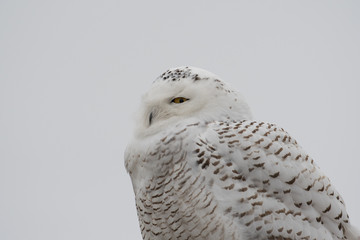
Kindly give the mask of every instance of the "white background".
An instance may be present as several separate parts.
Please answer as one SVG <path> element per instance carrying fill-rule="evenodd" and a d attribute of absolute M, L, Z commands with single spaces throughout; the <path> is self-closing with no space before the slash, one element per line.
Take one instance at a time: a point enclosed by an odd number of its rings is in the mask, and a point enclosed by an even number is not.
<path fill-rule="evenodd" d="M 50 1 L 0 0 L 0 240 L 141 239 L 131 183 L 123 165 L 123 152 L 131 135 L 132 117 L 141 96 L 149 87 L 154 79 L 169 67 L 188 65 L 200 67 L 215 73 L 245 95 L 257 120 L 275 122 L 290 132 L 315 160 L 344 197 L 352 223 L 360 228 L 360 162 L 359 149 L 360 121 L 360 1 L 164 1 L 72 0 Z"/>

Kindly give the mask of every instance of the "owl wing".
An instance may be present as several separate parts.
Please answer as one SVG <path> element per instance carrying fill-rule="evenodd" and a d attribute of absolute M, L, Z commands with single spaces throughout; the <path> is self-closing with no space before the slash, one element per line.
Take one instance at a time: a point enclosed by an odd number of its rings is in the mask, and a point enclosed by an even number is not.
<path fill-rule="evenodd" d="M 251 238 L 280 239 L 343 239 L 348 225 L 348 219 L 343 200 L 327 178 L 320 170 L 313 161 L 287 132 L 273 124 L 253 121 L 215 122 L 207 124 L 207 129 L 196 138 L 192 161 L 208 180 L 214 194 L 225 215 L 246 228 Z"/>

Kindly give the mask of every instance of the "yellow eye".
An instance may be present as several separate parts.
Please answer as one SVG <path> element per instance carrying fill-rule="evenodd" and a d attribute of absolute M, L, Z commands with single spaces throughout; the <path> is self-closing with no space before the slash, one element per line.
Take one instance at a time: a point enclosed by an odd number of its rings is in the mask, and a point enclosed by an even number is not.
<path fill-rule="evenodd" d="M 182 97 L 177 97 L 171 100 L 172 103 L 176 103 L 177 104 L 182 103 L 189 100 L 189 99 Z"/>

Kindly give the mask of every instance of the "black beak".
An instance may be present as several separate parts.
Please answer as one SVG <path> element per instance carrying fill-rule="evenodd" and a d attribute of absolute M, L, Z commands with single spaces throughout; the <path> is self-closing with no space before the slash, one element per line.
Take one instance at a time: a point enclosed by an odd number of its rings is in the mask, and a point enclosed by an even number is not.
<path fill-rule="evenodd" d="M 149 127 L 152 123 L 153 115 L 152 111 L 149 116 Z"/>

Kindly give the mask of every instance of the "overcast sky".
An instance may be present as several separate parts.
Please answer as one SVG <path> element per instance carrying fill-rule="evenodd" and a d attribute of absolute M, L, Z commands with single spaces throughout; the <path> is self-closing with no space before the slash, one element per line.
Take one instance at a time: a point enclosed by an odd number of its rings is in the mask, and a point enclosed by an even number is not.
<path fill-rule="evenodd" d="M 287 130 L 315 160 L 343 196 L 352 222 L 360 228 L 360 158 L 359 154 L 360 120 L 360 1 L 180 1 L 176 3 L 172 1 L 60 0 L 51 1 L 0 0 L 0 240 L 98 240 L 141 239 L 130 178 L 124 168 L 123 153 L 131 134 L 133 114 L 138 106 L 140 98 L 155 78 L 168 68 L 186 65 L 196 66 L 214 72 L 244 95 L 252 109 L 255 119 L 276 123 Z"/>

